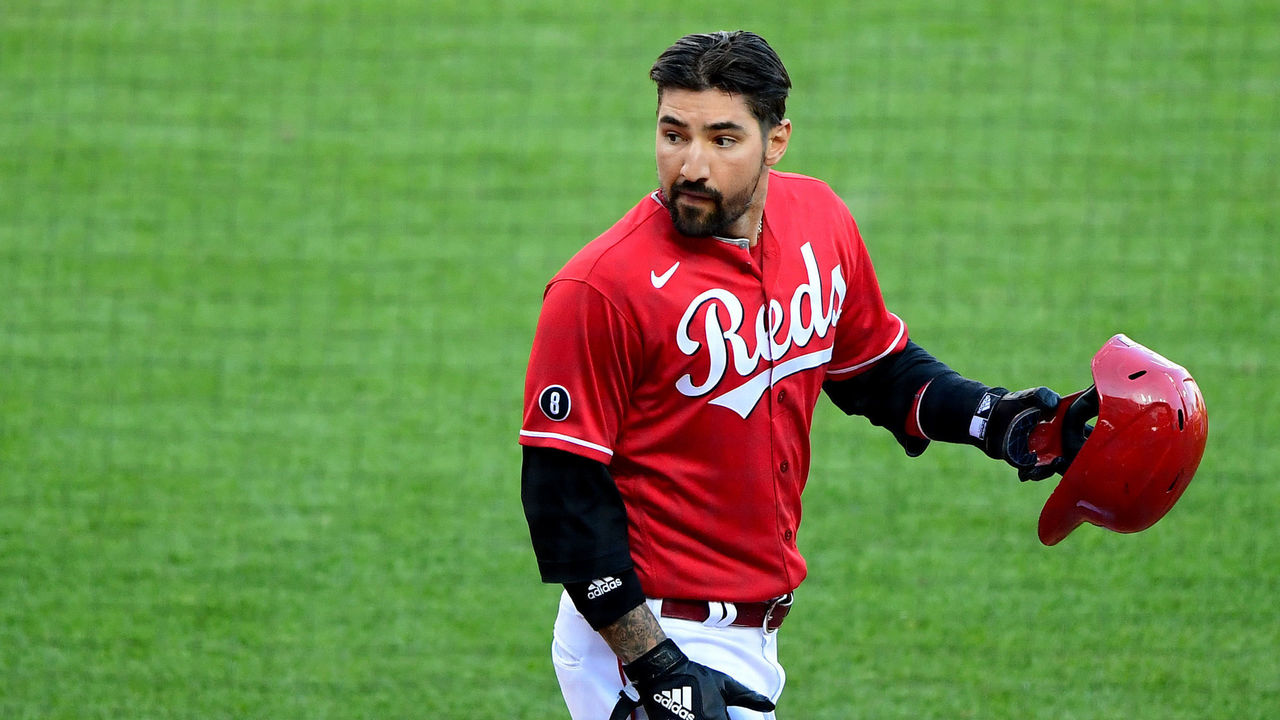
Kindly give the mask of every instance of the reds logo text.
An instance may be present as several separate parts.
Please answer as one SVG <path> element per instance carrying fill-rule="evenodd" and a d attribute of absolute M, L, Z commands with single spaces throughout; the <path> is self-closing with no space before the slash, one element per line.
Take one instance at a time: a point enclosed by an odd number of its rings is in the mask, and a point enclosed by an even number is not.
<path fill-rule="evenodd" d="M 837 325 L 847 289 L 840 265 L 835 265 L 830 274 L 830 288 L 827 293 L 810 243 L 806 243 L 800 248 L 808 278 L 795 289 L 787 308 L 774 298 L 758 310 L 752 327 L 743 329 L 745 312 L 740 300 L 726 289 L 712 288 L 695 297 L 684 312 L 677 330 L 677 346 L 688 357 L 705 351 L 709 361 L 707 375 L 699 381 L 690 374 L 683 375 L 676 383 L 676 389 L 687 397 L 699 397 L 714 391 L 724 379 L 730 368 L 747 382 L 710 400 L 711 404 L 725 407 L 746 418 L 769 387 L 787 376 L 824 365 L 831 359 L 831 347 L 790 357 L 774 366 L 758 370 L 762 360 L 772 362 L 782 359 L 790 350 L 806 348 L 815 337 L 824 338 Z M 754 344 L 748 345 L 744 330 L 754 334 Z M 695 322 L 702 313 L 703 323 Z"/>

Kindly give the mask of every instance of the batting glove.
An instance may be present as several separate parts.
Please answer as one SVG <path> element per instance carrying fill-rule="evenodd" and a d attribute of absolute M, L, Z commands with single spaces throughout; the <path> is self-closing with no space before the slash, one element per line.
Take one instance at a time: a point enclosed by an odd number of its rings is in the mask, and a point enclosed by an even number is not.
<path fill-rule="evenodd" d="M 1053 475 L 1066 461 L 1060 458 L 1055 463 L 1037 465 L 1037 456 L 1028 448 L 1031 433 L 1039 422 L 1052 417 L 1060 401 L 1059 395 L 1045 386 L 1012 392 L 997 387 L 985 394 L 974 417 L 974 425 L 983 450 L 992 458 L 1005 460 L 1018 470 L 1019 479 L 1023 481 L 1038 481 Z"/>
<path fill-rule="evenodd" d="M 667 639 L 633 662 L 623 667 L 639 696 L 634 699 L 624 691 L 610 716 L 610 720 L 623 720 L 638 707 L 643 707 L 650 720 L 728 720 L 727 706 L 738 706 L 761 712 L 769 712 L 775 709 L 774 703 L 764 696 L 749 689 L 728 675 L 688 659 L 672 640 Z"/>

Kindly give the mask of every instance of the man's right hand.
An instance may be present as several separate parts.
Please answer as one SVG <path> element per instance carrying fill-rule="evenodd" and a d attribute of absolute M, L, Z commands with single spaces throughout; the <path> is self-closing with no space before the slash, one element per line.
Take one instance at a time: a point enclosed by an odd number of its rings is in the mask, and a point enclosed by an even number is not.
<path fill-rule="evenodd" d="M 623 720 L 637 707 L 643 707 L 651 720 L 728 720 L 727 706 L 737 706 L 768 713 L 776 708 L 773 702 L 722 672 L 692 661 L 669 638 L 623 668 L 639 694 L 638 700 L 622 694 L 609 720 Z"/>

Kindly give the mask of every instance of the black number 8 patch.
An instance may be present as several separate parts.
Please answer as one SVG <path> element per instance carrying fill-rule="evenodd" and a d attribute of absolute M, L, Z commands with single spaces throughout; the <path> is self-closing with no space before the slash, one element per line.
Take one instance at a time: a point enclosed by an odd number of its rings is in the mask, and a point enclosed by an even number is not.
<path fill-rule="evenodd" d="M 564 387 L 557 385 L 552 385 L 543 390 L 539 398 L 539 407 L 548 418 L 554 421 L 563 421 L 569 416 L 571 403 L 569 393 Z"/>

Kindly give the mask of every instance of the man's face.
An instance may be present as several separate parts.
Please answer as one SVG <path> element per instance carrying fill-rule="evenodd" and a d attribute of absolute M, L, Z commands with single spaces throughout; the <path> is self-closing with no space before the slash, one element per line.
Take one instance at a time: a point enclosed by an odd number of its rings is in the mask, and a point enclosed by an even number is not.
<path fill-rule="evenodd" d="M 755 238 L 755 230 L 746 211 L 763 203 L 767 182 L 760 182 L 766 170 L 780 159 L 791 127 L 787 121 L 771 130 L 767 138 L 742 97 L 717 90 L 694 91 L 668 88 L 660 97 L 657 114 L 656 157 L 660 187 L 674 224 L 680 233 L 691 236 L 716 235 Z"/>

